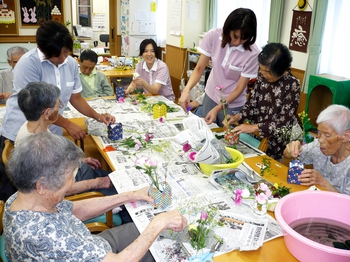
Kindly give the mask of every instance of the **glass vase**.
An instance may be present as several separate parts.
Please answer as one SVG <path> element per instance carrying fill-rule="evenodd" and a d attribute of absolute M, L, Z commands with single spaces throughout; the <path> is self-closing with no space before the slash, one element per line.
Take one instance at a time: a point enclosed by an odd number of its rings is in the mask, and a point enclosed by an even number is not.
<path fill-rule="evenodd" d="M 253 208 L 253 212 L 257 215 L 262 216 L 267 214 L 268 204 L 268 200 L 263 200 L 265 201 L 259 200 L 256 198 L 255 197 Z"/>

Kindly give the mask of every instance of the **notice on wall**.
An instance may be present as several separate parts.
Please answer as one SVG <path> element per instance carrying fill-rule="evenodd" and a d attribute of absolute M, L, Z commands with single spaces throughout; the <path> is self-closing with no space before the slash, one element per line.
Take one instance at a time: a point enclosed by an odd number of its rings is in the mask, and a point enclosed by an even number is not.
<path fill-rule="evenodd" d="M 93 13 L 92 26 L 93 30 L 96 31 L 105 31 L 106 27 L 106 15 L 103 13 Z"/>
<path fill-rule="evenodd" d="M 200 2 L 196 2 L 188 1 L 187 4 L 187 16 L 186 14 L 187 20 L 193 21 L 197 21 L 198 17 L 199 3 Z"/>
<path fill-rule="evenodd" d="M 170 34 L 173 35 L 179 36 L 181 33 L 181 14 L 182 4 L 182 0 L 171 0 L 170 22 Z"/>

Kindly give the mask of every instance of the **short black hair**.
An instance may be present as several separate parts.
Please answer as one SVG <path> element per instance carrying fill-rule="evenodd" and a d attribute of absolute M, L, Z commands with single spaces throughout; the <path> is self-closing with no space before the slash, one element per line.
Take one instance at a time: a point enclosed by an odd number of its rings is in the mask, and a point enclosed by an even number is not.
<path fill-rule="evenodd" d="M 98 56 L 97 53 L 91 50 L 84 50 L 81 54 L 79 58 L 81 63 L 82 62 L 85 60 L 89 60 L 95 63 L 96 64 L 98 60 Z"/>
<path fill-rule="evenodd" d="M 223 48 L 231 42 L 230 32 L 233 31 L 240 30 L 241 34 L 241 39 L 248 40 L 243 44 L 244 50 L 251 50 L 250 46 L 254 44 L 256 40 L 257 30 L 257 22 L 255 14 L 251 9 L 243 8 L 238 8 L 231 12 L 229 16 L 226 19 L 223 27 L 222 38 L 222 42 L 221 47 Z"/>
<path fill-rule="evenodd" d="M 152 44 L 155 54 L 156 58 L 159 59 L 158 47 L 156 43 L 153 39 L 149 38 L 151 39 L 145 39 L 141 42 L 140 47 L 140 51 L 139 56 L 143 56 L 142 55 L 144 52 L 147 45 Z"/>
<path fill-rule="evenodd" d="M 36 42 L 39 48 L 44 55 L 47 60 L 53 57 L 59 57 L 61 53 L 62 48 L 65 47 L 72 52 L 73 48 L 73 40 L 71 35 L 67 28 L 63 24 L 59 22 L 50 20 L 48 21 L 42 22 L 37 30 L 36 35 Z"/>
<path fill-rule="evenodd" d="M 260 64 L 269 68 L 272 75 L 278 77 L 282 76 L 285 72 L 290 70 L 291 65 L 292 61 L 292 57 L 291 53 L 288 48 L 284 45 L 280 43 L 269 43 L 263 47 L 258 57 L 258 61 Z"/>

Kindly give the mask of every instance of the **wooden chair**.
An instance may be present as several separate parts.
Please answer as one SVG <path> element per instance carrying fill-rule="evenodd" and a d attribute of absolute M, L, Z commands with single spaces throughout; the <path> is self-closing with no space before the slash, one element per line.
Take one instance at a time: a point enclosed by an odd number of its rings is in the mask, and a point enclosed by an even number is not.
<path fill-rule="evenodd" d="M 119 225 L 122 223 L 120 215 L 118 214 L 113 215 L 111 210 L 102 215 L 84 222 L 90 232 L 101 232 L 106 229 L 112 228 L 114 226 Z M 74 201 L 91 198 L 96 197 L 101 197 L 105 195 L 99 192 L 87 192 L 65 197 L 66 200 Z M 12 151 L 14 147 L 9 140 L 5 140 L 5 146 L 2 155 L 2 160 L 5 165 L 10 157 Z M 2 227 L 2 220 L 1 225 Z"/>

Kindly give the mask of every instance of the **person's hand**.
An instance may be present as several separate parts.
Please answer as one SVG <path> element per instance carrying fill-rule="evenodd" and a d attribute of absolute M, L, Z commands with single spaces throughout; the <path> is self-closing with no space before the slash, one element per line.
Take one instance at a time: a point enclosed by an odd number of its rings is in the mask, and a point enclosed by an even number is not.
<path fill-rule="evenodd" d="M 3 92 L 5 93 L 0 93 L 0 99 L 1 99 L 3 98 L 7 100 L 12 93 L 10 92 Z"/>
<path fill-rule="evenodd" d="M 215 106 L 213 109 L 211 109 L 205 117 L 204 119 L 205 121 L 208 125 L 212 123 L 216 120 L 218 112 Z"/>
<path fill-rule="evenodd" d="M 85 139 L 86 137 L 86 135 L 83 129 L 78 125 L 70 121 L 68 122 L 70 122 L 68 126 L 65 127 L 65 128 L 69 135 L 70 135 L 74 138 L 73 139 L 79 140 L 80 139 Z"/>
<path fill-rule="evenodd" d="M 109 177 L 107 176 L 105 177 L 98 177 L 94 179 L 96 183 L 95 189 L 108 188 L 110 188 L 112 184 L 112 183 Z"/>
<path fill-rule="evenodd" d="M 237 134 L 246 133 L 252 133 L 258 130 L 258 129 L 257 125 L 253 125 L 245 123 L 240 125 L 239 125 L 234 128 L 233 131 L 233 132 Z"/>
<path fill-rule="evenodd" d="M 285 151 L 285 155 L 286 157 L 295 158 L 299 156 L 302 151 L 302 147 L 300 143 L 300 141 L 296 140 L 298 141 L 293 141 L 288 144 L 287 145 Z"/>
<path fill-rule="evenodd" d="M 106 124 L 108 126 L 110 124 L 114 124 L 116 119 L 114 119 L 116 118 L 108 113 L 103 113 L 105 114 L 100 114 L 98 119 L 95 119 L 99 122 L 102 122 Z"/>
<path fill-rule="evenodd" d="M 133 80 L 131 81 L 137 86 L 144 86 L 145 84 L 145 80 L 140 77 L 138 77 Z"/>
<path fill-rule="evenodd" d="M 187 225 L 188 222 L 186 218 L 177 210 L 172 210 L 155 216 L 155 218 L 151 221 L 157 225 L 163 225 L 164 229 L 171 229 L 178 232 L 183 230 Z"/>
<path fill-rule="evenodd" d="M 101 162 L 100 164 L 99 160 L 89 157 L 87 158 L 82 159 L 83 162 L 87 164 L 92 168 L 94 169 L 101 168 Z"/>
<path fill-rule="evenodd" d="M 234 120 L 234 116 L 233 116 L 229 114 L 227 114 L 226 117 L 222 122 L 222 123 L 224 127 L 228 127 L 232 125 L 235 121 Z"/>
<path fill-rule="evenodd" d="M 133 191 L 132 199 L 128 200 L 131 201 L 133 201 L 144 200 L 150 203 L 154 204 L 154 200 L 148 195 L 148 192 L 150 187 L 148 186 L 145 187 L 135 191 Z"/>
<path fill-rule="evenodd" d="M 316 170 L 314 169 L 304 169 L 298 177 L 298 180 L 302 183 L 300 184 L 304 186 L 308 186 L 317 185 L 315 184 L 323 185 L 324 183 L 325 178 Z"/>
<path fill-rule="evenodd" d="M 190 105 L 190 97 L 189 92 L 188 92 L 184 90 L 183 91 L 180 98 L 179 99 L 179 104 L 185 112 L 186 113 L 188 113 L 189 110 L 188 109 Z"/>

